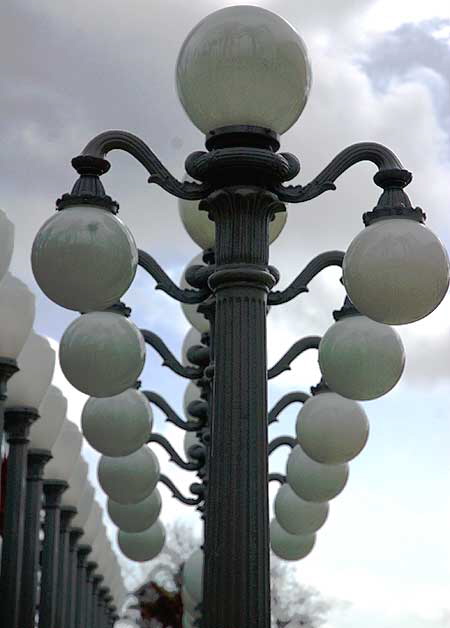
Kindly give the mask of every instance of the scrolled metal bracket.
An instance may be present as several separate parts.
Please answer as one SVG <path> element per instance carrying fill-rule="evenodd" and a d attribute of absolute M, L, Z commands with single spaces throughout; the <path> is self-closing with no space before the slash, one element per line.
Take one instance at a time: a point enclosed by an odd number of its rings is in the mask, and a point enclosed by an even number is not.
<path fill-rule="evenodd" d="M 113 150 L 122 150 L 132 155 L 136 160 L 140 162 L 150 175 L 148 183 L 155 183 L 174 196 L 188 200 L 200 200 L 208 196 L 212 189 L 208 184 L 202 184 L 191 182 L 180 182 L 174 177 L 145 142 L 131 133 L 119 130 L 111 130 L 102 133 L 93 138 L 85 147 L 82 152 L 82 156 L 94 157 L 104 160 L 107 154 Z"/>
<path fill-rule="evenodd" d="M 328 267 L 333 266 L 342 267 L 345 252 L 336 250 L 334 251 L 327 251 L 320 254 L 313 258 L 288 287 L 281 291 L 273 291 L 268 294 L 268 305 L 277 305 L 286 303 L 290 301 L 300 294 L 309 291 L 308 284 L 323 270 Z"/>
<path fill-rule="evenodd" d="M 193 289 L 181 289 L 173 282 L 163 269 L 151 255 L 138 248 L 138 264 L 155 279 L 156 283 L 155 288 L 162 290 L 171 297 L 180 302 L 190 304 L 199 304 L 208 298 L 211 293 L 209 289 L 191 290 Z"/>
<path fill-rule="evenodd" d="M 279 415 L 285 408 L 291 404 L 296 402 L 301 403 L 305 403 L 310 397 L 309 395 L 300 391 L 285 394 L 274 406 L 270 411 L 268 415 L 268 423 L 269 425 L 277 421 Z"/>
<path fill-rule="evenodd" d="M 293 437 L 287 436 L 281 436 L 274 439 L 269 443 L 268 450 L 268 454 L 269 456 L 278 448 L 282 446 L 287 446 L 292 449 L 298 444 L 296 439 Z"/>
<path fill-rule="evenodd" d="M 268 378 L 271 379 L 278 376 L 285 371 L 290 370 L 292 362 L 301 354 L 307 350 L 312 349 L 318 349 L 321 339 L 319 336 L 309 336 L 301 339 L 294 343 L 290 349 L 285 354 L 268 372 Z"/>
<path fill-rule="evenodd" d="M 203 500 L 203 495 L 199 494 L 196 498 L 189 498 L 184 496 L 179 490 L 173 482 L 165 474 L 160 474 L 159 481 L 165 485 L 172 493 L 173 497 L 182 503 L 189 506 L 198 506 Z"/>
<path fill-rule="evenodd" d="M 158 394 L 152 391 L 142 391 L 150 403 L 152 403 L 158 407 L 166 416 L 166 421 L 170 422 L 185 431 L 190 432 L 195 432 L 201 430 L 204 426 L 206 422 L 205 417 L 199 418 L 199 420 L 194 422 L 192 421 L 185 421 L 179 417 L 177 413 L 172 408 L 165 400 L 165 399 Z"/>
<path fill-rule="evenodd" d="M 168 348 L 159 336 L 153 332 L 141 328 L 142 335 L 146 343 L 156 350 L 163 359 L 163 366 L 167 366 L 174 372 L 184 378 L 193 380 L 201 378 L 203 373 L 202 370 L 195 367 L 189 366 L 184 367 L 175 357 Z"/>
<path fill-rule="evenodd" d="M 279 482 L 281 486 L 282 485 L 286 483 L 286 476 L 282 474 L 278 473 L 270 473 L 268 476 L 268 481 L 269 483 L 274 481 Z"/>
<path fill-rule="evenodd" d="M 171 461 L 184 470 L 189 471 L 198 471 L 204 465 L 200 458 L 195 462 L 188 462 L 182 459 L 169 442 L 165 437 L 159 434 L 152 433 L 149 438 L 147 442 L 150 443 L 156 443 L 162 447 L 169 455 Z"/>

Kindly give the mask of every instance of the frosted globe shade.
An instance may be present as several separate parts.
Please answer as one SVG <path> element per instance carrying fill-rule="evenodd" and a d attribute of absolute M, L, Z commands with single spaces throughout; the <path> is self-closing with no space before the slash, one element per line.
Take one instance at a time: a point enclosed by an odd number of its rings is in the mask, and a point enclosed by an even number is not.
<path fill-rule="evenodd" d="M 384 395 L 394 387 L 401 377 L 405 363 L 405 354 L 403 344 L 399 335 L 392 327 L 372 320 L 365 316 L 351 315 L 338 321 L 327 330 L 319 345 L 319 366 L 326 382 L 333 391 L 347 398 L 357 400 L 371 400 Z"/>
<path fill-rule="evenodd" d="M 93 397 L 111 397 L 119 394 L 134 385 L 143 368 L 145 360 L 145 345 L 142 335 L 135 325 L 122 315 L 111 312 L 92 312 L 81 316 L 73 321 L 66 330 L 60 342 L 59 354 L 62 371 L 70 383 L 80 391 Z"/>
<path fill-rule="evenodd" d="M 67 408 L 67 399 L 56 386 L 50 385 L 40 405 L 39 410 L 40 418 L 31 425 L 29 439 L 31 448 L 52 450 L 62 428 L 66 414 Z"/>
<path fill-rule="evenodd" d="M 182 349 L 182 362 L 183 366 L 193 365 L 188 359 L 187 354 L 188 350 L 193 346 L 201 345 L 201 333 L 193 327 L 187 333 L 183 342 Z"/>
<path fill-rule="evenodd" d="M 113 523 L 119 528 L 125 532 L 132 533 L 142 532 L 152 526 L 158 518 L 161 511 L 162 504 L 161 495 L 156 487 L 153 492 L 145 499 L 135 504 L 124 505 L 109 499 L 107 505 L 108 513 Z"/>
<path fill-rule="evenodd" d="M 315 503 L 306 501 L 297 496 L 288 484 L 284 484 L 278 491 L 274 503 L 274 508 L 276 519 L 283 529 L 290 534 L 299 535 L 311 534 L 321 528 L 327 519 L 329 511 L 329 507 L 328 502 Z"/>
<path fill-rule="evenodd" d="M 107 547 L 106 528 L 102 520 L 99 525 L 99 529 L 92 546 L 92 551 L 89 559 L 97 563 L 97 565 L 102 558 L 105 551 L 106 553 Z"/>
<path fill-rule="evenodd" d="M 183 584 L 187 592 L 193 600 L 199 603 L 202 601 L 203 595 L 203 580 L 204 558 L 204 552 L 200 549 L 196 549 L 190 556 L 185 563 L 183 568 L 182 577 Z"/>
<path fill-rule="evenodd" d="M 6 402 L 6 408 L 21 406 L 25 406 L 38 409 L 44 397 L 51 382 L 53 375 L 55 363 L 55 353 L 47 339 L 39 335 L 32 331 L 28 337 L 17 361 L 20 370 L 12 376 L 8 383 L 8 396 Z"/>
<path fill-rule="evenodd" d="M 191 614 L 184 612 L 182 616 L 182 628 L 196 628 L 195 621 L 195 619 Z"/>
<path fill-rule="evenodd" d="M 193 241 L 203 250 L 215 247 L 215 223 L 209 217 L 207 211 L 199 210 L 200 201 L 192 201 L 184 199 L 178 199 L 179 212 L 181 220 L 186 231 Z M 282 211 L 275 214 L 273 219 L 269 224 L 269 244 L 273 243 L 281 233 L 287 221 L 287 211 Z M 183 180 L 194 181 L 187 174 Z"/>
<path fill-rule="evenodd" d="M 294 448 L 289 456 L 287 464 L 287 482 L 296 494 L 304 500 L 314 502 L 323 502 L 331 500 L 339 494 L 345 486 L 348 480 L 349 468 L 347 463 L 332 465 L 327 465 L 311 460 L 299 445 Z"/>
<path fill-rule="evenodd" d="M 68 481 L 80 458 L 82 442 L 82 436 L 77 426 L 70 421 L 66 420 L 63 425 L 52 450 L 52 458 L 45 467 L 44 472 L 44 477 L 48 479 L 52 479 Z"/>
<path fill-rule="evenodd" d="M 198 422 L 198 418 L 193 416 L 188 412 L 188 408 L 191 402 L 196 400 L 202 401 L 201 396 L 201 392 L 197 385 L 192 382 L 190 382 L 186 388 L 183 399 L 183 407 L 186 418 L 190 421 L 194 422 Z"/>
<path fill-rule="evenodd" d="M 63 493 L 61 501 L 62 505 L 67 506 L 72 506 L 76 507 L 81 498 L 84 489 L 87 483 L 88 466 L 85 460 L 80 456 L 77 461 L 68 480 L 69 488 Z"/>
<path fill-rule="evenodd" d="M 189 455 L 189 451 L 191 447 L 198 445 L 202 445 L 202 443 L 198 436 L 196 432 L 185 432 L 184 439 L 184 450 L 185 454 L 189 461 L 194 461 L 194 459 Z"/>
<path fill-rule="evenodd" d="M 311 69 L 305 45 L 296 31 L 281 17 L 260 7 L 240 5 L 225 8 L 208 15 L 188 35 L 180 51 L 177 63 L 176 76 L 178 95 L 188 116 L 196 127 L 204 133 L 227 125 L 254 125 L 268 128 L 281 134 L 288 130 L 296 121 L 305 107 L 311 84 Z"/>
<path fill-rule="evenodd" d="M 86 523 L 84 527 L 84 531 L 83 535 L 80 540 L 80 544 L 87 544 L 92 546 L 97 536 L 100 532 L 100 527 L 102 519 L 102 511 L 98 503 L 94 500 L 88 517 Z"/>
<path fill-rule="evenodd" d="M 0 210 L 0 281 L 6 274 L 10 264 L 14 246 L 14 236 L 15 228 L 13 223 L 8 218 L 4 211 Z"/>
<path fill-rule="evenodd" d="M 390 324 L 403 324 L 410 323 L 425 317 L 437 307 L 446 294 L 449 283 L 449 263 L 447 253 L 439 239 L 424 225 L 414 220 L 397 218 L 381 220 L 373 223 L 358 234 L 349 246 L 343 261 L 343 279 L 348 296 L 361 313 L 378 322 Z"/>
<path fill-rule="evenodd" d="M 198 615 L 197 607 L 199 603 L 190 595 L 184 586 L 183 586 L 181 590 L 181 594 L 183 605 L 183 607 L 187 613 L 191 616 Z"/>
<path fill-rule="evenodd" d="M 98 398 L 92 397 L 88 399 L 82 411 L 81 424 L 84 437 L 94 449 L 105 455 L 113 457 L 129 455 L 144 445 L 150 436 L 153 424 L 153 416 L 150 404 L 145 396 L 138 389 L 131 388 L 113 397 Z"/>
<path fill-rule="evenodd" d="M 0 284 L 0 326 L 1 330 L 0 339 L 0 357 L 17 360 L 31 331 L 35 316 L 35 296 L 24 283 L 12 275 L 8 271 Z"/>
<path fill-rule="evenodd" d="M 365 411 L 358 402 L 345 398 L 333 392 L 324 392 L 311 397 L 306 401 L 298 414 L 296 428 L 298 442 L 305 453 L 315 461 L 332 465 L 348 462 L 357 456 L 364 447 L 367 441 L 369 432 L 369 424 Z"/>
<path fill-rule="evenodd" d="M 122 504 L 135 504 L 142 501 L 152 493 L 159 479 L 160 467 L 156 456 L 149 447 L 145 446 L 128 456 L 122 457 L 112 457 L 102 456 L 98 465 L 98 480 L 103 490 L 112 500 Z"/>
<path fill-rule="evenodd" d="M 131 233 L 118 217 L 106 210 L 95 206 L 82 205 L 67 208 L 56 213 L 44 223 L 34 240 L 31 257 L 32 269 L 38 285 L 48 298 L 62 307 L 81 312 L 87 312 L 95 310 L 105 310 L 120 300 L 133 281 L 137 267 L 138 255 L 136 245 Z"/>
<path fill-rule="evenodd" d="M 272 551 L 280 558 L 287 561 L 297 561 L 307 556 L 313 549 L 315 542 L 315 534 L 295 535 L 289 533 L 283 529 L 277 521 L 273 519 L 270 525 L 270 540 Z"/>
<path fill-rule="evenodd" d="M 194 327 L 199 333 L 209 333 L 210 329 L 210 325 L 208 321 L 201 312 L 198 311 L 199 304 L 193 304 L 181 303 L 181 307 L 186 318 L 193 328 Z M 193 258 L 186 267 L 179 286 L 183 289 L 194 289 L 186 280 L 185 273 L 188 268 L 193 265 L 204 265 L 202 258 L 202 253 Z"/>
<path fill-rule="evenodd" d="M 118 544 L 123 554 L 128 558 L 136 562 L 143 562 L 151 560 L 157 556 L 164 547 L 165 539 L 165 530 L 161 522 L 158 520 L 148 529 L 139 533 L 128 533 L 121 530 L 118 531 Z"/>
<path fill-rule="evenodd" d="M 88 480 L 85 485 L 83 489 L 79 500 L 77 504 L 74 504 L 77 509 L 77 513 L 73 519 L 71 525 L 73 527 L 77 527 L 84 528 L 91 509 L 94 498 L 94 489 Z"/>

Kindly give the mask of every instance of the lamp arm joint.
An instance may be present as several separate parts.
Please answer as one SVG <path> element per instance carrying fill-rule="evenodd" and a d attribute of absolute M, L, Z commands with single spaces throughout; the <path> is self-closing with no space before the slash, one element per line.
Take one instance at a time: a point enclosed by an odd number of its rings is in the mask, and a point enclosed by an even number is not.
<path fill-rule="evenodd" d="M 270 442 L 268 448 L 268 454 L 269 456 L 278 448 L 282 446 L 289 446 L 292 450 L 297 444 L 297 440 L 293 437 L 285 435 L 286 436 L 281 436 L 277 437 Z"/>
<path fill-rule="evenodd" d="M 268 378 L 271 379 L 278 376 L 285 371 L 290 370 L 292 362 L 300 355 L 307 350 L 312 349 L 318 349 L 321 340 L 321 336 L 307 336 L 295 342 L 289 350 L 285 354 L 268 372 Z"/>
<path fill-rule="evenodd" d="M 150 443 L 155 443 L 159 445 L 167 452 L 170 457 L 171 461 L 184 470 L 189 471 L 198 471 L 202 466 L 202 460 L 198 460 L 195 462 L 188 462 L 182 459 L 181 457 L 175 450 L 166 438 L 160 434 L 152 433 L 149 438 L 147 442 Z"/>
<path fill-rule="evenodd" d="M 179 417 L 177 413 L 173 409 L 165 400 L 165 399 L 158 394 L 152 391 L 142 391 L 150 403 L 152 403 L 158 407 L 166 416 L 166 421 L 170 422 L 187 432 L 196 432 L 202 429 L 206 422 L 205 418 L 199 418 L 198 421 L 185 421 Z"/>
<path fill-rule="evenodd" d="M 185 367 L 178 361 L 158 335 L 148 330 L 140 329 L 141 333 L 146 343 L 152 347 L 163 359 L 163 366 L 167 366 L 174 372 L 184 378 L 193 380 L 201 378 L 202 374 L 202 369 L 190 366 Z"/>
<path fill-rule="evenodd" d="M 172 493 L 173 497 L 182 503 L 189 506 L 198 506 L 201 502 L 203 498 L 202 495 L 199 495 L 195 498 L 189 498 L 184 496 L 172 481 L 172 480 L 165 475 L 160 473 L 159 481 L 165 485 Z"/>
<path fill-rule="evenodd" d="M 268 415 L 268 423 L 269 425 L 277 421 L 280 413 L 287 407 L 291 404 L 297 402 L 304 403 L 308 400 L 310 396 L 306 393 L 299 391 L 296 392 L 288 393 L 281 398 L 270 411 Z"/>

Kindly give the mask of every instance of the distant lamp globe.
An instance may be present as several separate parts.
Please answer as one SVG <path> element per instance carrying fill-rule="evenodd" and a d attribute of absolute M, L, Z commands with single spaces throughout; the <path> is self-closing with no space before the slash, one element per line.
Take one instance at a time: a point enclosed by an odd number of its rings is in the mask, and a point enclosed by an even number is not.
<path fill-rule="evenodd" d="M 217 128 L 233 125 L 254 125 L 270 129 L 280 134 L 288 130 L 296 121 L 305 107 L 311 85 L 311 70 L 306 48 L 300 36 L 287 22 L 277 15 L 260 7 L 239 5 L 225 8 L 208 15 L 190 32 L 180 51 L 177 63 L 176 78 L 179 98 L 188 116 L 196 127 L 205 134 Z"/>
<path fill-rule="evenodd" d="M 192 599 L 199 603 L 202 601 L 203 595 L 203 580 L 204 558 L 204 552 L 200 549 L 196 549 L 186 561 L 183 568 L 182 578 L 184 587 Z"/>
<path fill-rule="evenodd" d="M 119 547 L 124 556 L 135 562 L 145 562 L 153 559 L 162 551 L 165 541 L 165 530 L 161 522 L 158 520 L 148 529 L 138 533 L 129 533 L 119 529 L 117 537 Z"/>
<path fill-rule="evenodd" d="M 319 347 L 319 363 L 321 371 L 330 389 L 344 397 L 356 400 L 369 400 L 377 398 L 387 393 L 397 384 L 404 370 L 405 356 L 403 344 L 399 335 L 392 327 L 372 320 L 363 315 L 350 315 L 342 318 L 329 328 L 321 340 Z"/>
<path fill-rule="evenodd" d="M 61 340 L 59 354 L 62 371 L 70 383 L 80 391 L 93 397 L 110 397 L 118 395 L 134 385 L 143 368 L 145 360 L 145 345 L 142 335 L 135 325 L 125 317 L 113 312 L 92 312 L 83 315 L 73 321 L 66 330 Z"/>
<path fill-rule="evenodd" d="M 50 385 L 39 408 L 39 412 L 40 418 L 31 425 L 30 432 L 30 447 L 40 449 L 52 450 L 63 426 L 67 409 L 67 399 L 57 387 Z"/>
<path fill-rule="evenodd" d="M 190 414 L 189 409 L 190 404 L 194 401 L 201 401 L 201 392 L 197 385 L 192 382 L 190 382 L 186 388 L 183 399 L 183 407 L 186 418 L 190 421 L 194 422 L 198 422 L 198 418 Z"/>
<path fill-rule="evenodd" d="M 289 533 L 280 526 L 276 519 L 272 519 L 270 526 L 270 541 L 272 550 L 276 556 L 287 561 L 296 561 L 306 557 L 313 549 L 315 542 L 315 534 L 295 535 Z"/>
<path fill-rule="evenodd" d="M 45 466 L 44 473 L 44 477 L 48 479 L 68 481 L 80 460 L 80 456 L 82 444 L 82 436 L 77 426 L 72 422 L 66 419 L 63 424 L 52 450 L 52 458 L 49 463 Z"/>
<path fill-rule="evenodd" d="M 349 468 L 347 463 L 332 465 L 319 463 L 307 456 L 298 444 L 292 451 L 288 458 L 287 467 L 287 481 L 289 485 L 298 496 L 307 501 L 316 502 L 322 502 L 329 501 L 338 495 L 344 488 L 347 482 L 349 473 Z"/>
<path fill-rule="evenodd" d="M 99 206 L 79 205 L 66 208 L 56 213 L 44 223 L 37 235 L 33 244 L 31 260 L 34 276 L 41 289 L 52 301 L 65 308 L 81 312 L 107 309 L 119 300 L 132 283 L 137 268 L 138 254 L 135 242 L 129 229 L 111 212 Z"/>
<path fill-rule="evenodd" d="M 155 488 L 153 492 L 146 498 L 138 503 L 125 505 L 121 504 L 109 499 L 107 505 L 108 513 L 111 519 L 116 526 L 125 532 L 132 533 L 142 532 L 152 526 L 158 518 L 161 511 L 162 503 L 159 491 Z"/>
<path fill-rule="evenodd" d="M 8 272 L 1 281 L 0 286 L 0 326 L 1 330 L 0 339 L 0 357 L 17 360 L 32 329 L 35 316 L 35 296 L 23 282 Z"/>
<path fill-rule="evenodd" d="M 449 284 L 449 262 L 447 252 L 438 238 L 424 225 L 414 220 L 403 218 L 392 218 L 375 221 L 358 234 L 351 243 L 345 255 L 343 263 L 343 279 L 348 296 L 361 313 L 378 322 L 396 325 L 411 323 L 427 316 L 439 305 L 447 292 Z"/>
<path fill-rule="evenodd" d="M 192 365 L 187 356 L 188 350 L 193 346 L 201 345 L 201 338 L 202 334 L 198 330 L 193 327 L 191 327 L 184 339 L 182 347 L 182 362 L 183 366 Z"/>
<path fill-rule="evenodd" d="M 83 434 L 91 446 L 102 454 L 112 457 L 126 456 L 141 448 L 148 440 L 152 430 L 153 422 L 153 415 L 151 407 L 145 395 L 135 388 L 130 388 L 117 396 L 98 398 L 92 397 L 87 400 L 82 412 L 81 423 Z"/>
<path fill-rule="evenodd" d="M 101 488 L 112 500 L 122 504 L 135 504 L 144 500 L 153 492 L 159 479 L 160 468 L 157 457 L 149 447 L 145 446 L 135 452 L 125 457 L 113 457 L 101 456 L 98 466 L 98 478 Z"/>
<path fill-rule="evenodd" d="M 192 304 L 182 303 L 181 306 L 183 313 L 188 321 L 200 334 L 205 333 L 209 333 L 210 329 L 210 325 L 209 322 L 202 313 L 198 311 L 198 304 Z M 185 275 L 186 271 L 190 266 L 197 265 L 204 265 L 202 252 L 191 260 L 184 271 L 180 284 L 181 289 L 193 289 L 186 280 Z"/>
<path fill-rule="evenodd" d="M 4 278 L 9 268 L 14 247 L 14 233 L 15 229 L 14 224 L 9 219 L 4 211 L 0 210 L 0 281 Z"/>
<path fill-rule="evenodd" d="M 329 506 L 327 502 L 314 503 L 303 500 L 294 492 L 288 484 L 284 484 L 278 491 L 274 503 L 274 508 L 276 520 L 285 531 L 291 534 L 298 535 L 312 534 L 321 528 L 327 519 L 329 510 Z"/>
<path fill-rule="evenodd" d="M 296 429 L 298 442 L 305 453 L 315 461 L 329 465 L 334 465 L 348 462 L 357 456 L 364 447 L 367 441 L 369 432 L 369 423 L 365 412 L 361 405 L 355 401 L 347 399 L 333 392 L 321 392 L 307 400 L 298 414 Z"/>

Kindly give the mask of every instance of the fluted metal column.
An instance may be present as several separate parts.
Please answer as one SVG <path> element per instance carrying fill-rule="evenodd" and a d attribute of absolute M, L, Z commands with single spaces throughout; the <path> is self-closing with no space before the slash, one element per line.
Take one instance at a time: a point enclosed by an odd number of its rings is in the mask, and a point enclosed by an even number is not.
<path fill-rule="evenodd" d="M 19 369 L 16 360 L 9 358 L 0 358 L 0 453 L 2 448 L 4 427 L 4 408 L 7 397 L 7 384 L 9 380 Z M 2 497 L 1 492 L 1 482 L 0 485 L 0 501 Z"/>
<path fill-rule="evenodd" d="M 99 589 L 104 578 L 101 574 L 95 574 L 93 578 L 93 600 L 91 609 L 90 624 L 88 624 L 94 628 L 98 628 L 98 609 Z"/>
<path fill-rule="evenodd" d="M 30 426 L 39 416 L 37 410 L 25 407 L 8 409 L 5 413 L 5 429 L 7 440 L 10 446 L 7 467 L 7 479 L 5 499 L 5 510 L 0 583 L 0 626 L 10 628 L 19 628 L 20 600 L 21 592 L 26 494 L 27 458 Z"/>
<path fill-rule="evenodd" d="M 92 609 L 94 604 L 93 599 L 93 586 L 94 572 L 98 565 L 95 561 L 88 561 L 86 565 L 86 588 L 85 621 L 85 626 L 91 628 L 90 624 L 92 613 Z"/>
<path fill-rule="evenodd" d="M 88 554 L 93 550 L 90 545 L 82 544 L 78 546 L 77 557 L 77 591 L 75 611 L 75 628 L 86 628 L 84 621 L 85 620 L 86 598 L 86 563 Z"/>
<path fill-rule="evenodd" d="M 40 535 L 41 525 L 41 515 L 43 496 L 43 473 L 45 465 L 52 457 L 50 451 L 39 449 L 29 449 L 27 459 L 27 477 L 23 559 L 22 572 L 22 583 L 20 613 L 20 628 L 34 628 L 35 624 L 39 562 L 39 558 L 41 547 Z"/>
<path fill-rule="evenodd" d="M 58 592 L 56 601 L 55 628 L 67 628 L 64 624 L 66 620 L 66 610 L 68 601 L 69 577 L 70 535 L 70 523 L 77 512 L 76 508 L 72 506 L 62 506 L 60 509 L 60 524 L 59 547 L 59 561 L 57 579 L 57 586 Z"/>
<path fill-rule="evenodd" d="M 59 593 L 57 586 L 57 580 L 59 567 L 60 511 L 62 494 L 68 487 L 68 483 L 62 480 L 45 480 L 43 485 L 45 518 L 44 529 L 44 537 L 42 555 L 42 565 L 41 588 L 39 607 L 39 628 L 55 628 L 56 610 L 57 597 Z"/>
<path fill-rule="evenodd" d="M 105 618 L 105 598 L 109 592 L 109 587 L 105 586 L 101 586 L 99 589 L 98 602 L 98 612 L 97 619 L 99 628 L 104 628 Z"/>
<path fill-rule="evenodd" d="M 70 529 L 69 536 L 69 561 L 68 574 L 69 582 L 67 594 L 66 614 L 64 628 L 75 628 L 75 619 L 77 599 L 77 581 L 78 559 L 78 542 L 83 534 L 83 529 L 78 527 L 74 527 Z"/>
<path fill-rule="evenodd" d="M 266 324 L 267 294 L 276 281 L 268 268 L 268 225 L 275 212 L 285 210 L 274 194 L 252 187 L 230 187 L 213 193 L 202 204 L 216 223 L 216 269 L 209 281 L 216 298 L 214 346 L 214 384 L 208 488 L 207 492 L 203 608 L 205 628 L 270 628 L 269 543 L 267 411 Z"/>

